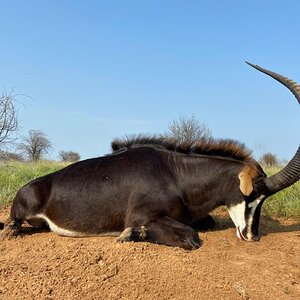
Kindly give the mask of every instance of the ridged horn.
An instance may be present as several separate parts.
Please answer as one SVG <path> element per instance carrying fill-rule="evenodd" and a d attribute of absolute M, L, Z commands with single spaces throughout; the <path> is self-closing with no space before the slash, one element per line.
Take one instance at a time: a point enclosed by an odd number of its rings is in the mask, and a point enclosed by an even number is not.
<path fill-rule="evenodd" d="M 272 176 L 266 178 L 265 183 L 270 192 L 270 195 L 277 193 L 277 192 L 286 188 L 290 186 L 296 182 L 300 179 L 300 144 L 298 149 L 294 156 L 284 168 L 280 171 Z M 281 75 L 252 64 L 248 62 L 245 62 L 249 65 L 263 73 L 267 74 L 285 86 L 293 93 L 297 100 L 300 105 L 300 86 L 295 82 Z"/>

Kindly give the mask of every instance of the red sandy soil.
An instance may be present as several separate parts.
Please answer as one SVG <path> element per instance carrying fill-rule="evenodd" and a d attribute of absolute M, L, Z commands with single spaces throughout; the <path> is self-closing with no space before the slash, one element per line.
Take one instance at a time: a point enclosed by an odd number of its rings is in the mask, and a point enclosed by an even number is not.
<path fill-rule="evenodd" d="M 204 244 L 200 249 L 193 251 L 146 243 L 116 243 L 113 237 L 68 238 L 59 236 L 53 233 L 33 231 L 30 227 L 24 228 L 22 235 L 14 239 L 0 241 L 0 299 L 131 299 L 232 299 L 300 299 L 300 221 L 279 222 L 262 217 L 261 228 L 262 237 L 260 242 L 243 242 L 236 238 L 232 223 L 226 215 L 217 217 L 218 226 L 217 230 L 199 234 Z M 5 220 L 8 214 L 8 208 L 0 207 L 0 220 Z"/>

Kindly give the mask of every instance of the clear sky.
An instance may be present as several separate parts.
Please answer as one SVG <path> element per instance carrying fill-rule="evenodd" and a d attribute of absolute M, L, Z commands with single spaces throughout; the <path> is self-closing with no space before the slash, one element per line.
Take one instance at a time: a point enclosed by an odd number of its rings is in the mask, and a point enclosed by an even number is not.
<path fill-rule="evenodd" d="M 43 130 L 52 141 L 54 148 L 50 156 L 54 160 L 60 150 L 78 151 L 83 159 L 109 153 L 111 139 L 129 134 L 166 132 L 170 120 L 193 115 L 211 129 L 214 137 L 239 139 L 253 150 L 256 157 L 267 151 L 277 154 L 280 159 L 290 159 L 299 145 L 300 117 L 299 105 L 288 90 L 272 79 L 244 64 L 245 59 L 300 82 L 300 1 L 243 1 L 237 0 L 219 1 L 137 0 L 133 1 L 121 0 L 117 1 L 35 0 L 19 1 L 0 1 L 0 88 L 9 90 L 13 87 L 16 93 L 29 95 L 20 99 L 26 106 L 26 110 L 20 106 L 21 134 L 25 134 L 31 129 Z"/>

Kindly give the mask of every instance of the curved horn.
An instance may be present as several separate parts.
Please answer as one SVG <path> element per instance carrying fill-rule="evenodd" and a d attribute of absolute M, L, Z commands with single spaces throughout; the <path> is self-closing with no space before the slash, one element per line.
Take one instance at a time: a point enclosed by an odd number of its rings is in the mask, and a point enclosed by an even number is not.
<path fill-rule="evenodd" d="M 272 176 L 265 178 L 265 183 L 270 192 L 271 195 L 290 186 L 296 182 L 300 179 L 300 145 L 297 151 L 293 158 L 289 162 L 282 170 Z M 245 62 L 254 68 L 270 76 L 288 88 L 295 96 L 300 105 L 300 85 L 293 81 L 279 74 L 270 71 L 253 64 Z"/>

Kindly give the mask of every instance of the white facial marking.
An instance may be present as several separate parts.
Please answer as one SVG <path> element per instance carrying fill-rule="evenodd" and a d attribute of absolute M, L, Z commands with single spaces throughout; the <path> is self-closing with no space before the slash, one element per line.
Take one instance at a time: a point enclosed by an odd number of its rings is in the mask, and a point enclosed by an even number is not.
<path fill-rule="evenodd" d="M 232 206 L 228 208 L 229 214 L 237 229 L 236 232 L 237 237 L 241 239 L 245 239 L 241 234 L 244 228 L 246 227 L 245 216 L 246 202 L 244 201 L 234 206 Z"/>
<path fill-rule="evenodd" d="M 248 205 L 249 208 L 253 207 L 252 208 L 254 207 L 254 212 L 256 208 L 261 201 L 262 200 L 263 200 L 265 196 L 263 195 L 261 195 L 261 196 L 252 202 L 251 201 Z"/>
<path fill-rule="evenodd" d="M 247 220 L 248 226 L 247 235 L 251 240 L 252 238 L 252 234 L 251 229 L 253 221 L 253 216 L 254 218 L 255 211 L 258 205 L 265 197 L 265 195 L 261 195 L 261 196 L 248 204 L 248 207 L 251 208 L 250 215 L 249 214 L 249 219 Z"/>
<path fill-rule="evenodd" d="M 238 238 L 249 241 L 252 240 L 253 235 L 251 229 L 252 231 L 252 225 L 255 212 L 256 209 L 259 204 L 265 197 L 265 195 L 262 195 L 250 203 L 248 204 L 248 208 L 251 208 L 249 216 L 247 213 L 247 221 L 245 218 L 246 202 L 244 201 L 234 206 L 232 206 L 228 208 L 229 214 L 234 223 L 236 227 L 236 234 Z M 242 232 L 246 228 L 247 228 L 247 233 L 245 237 Z"/>

